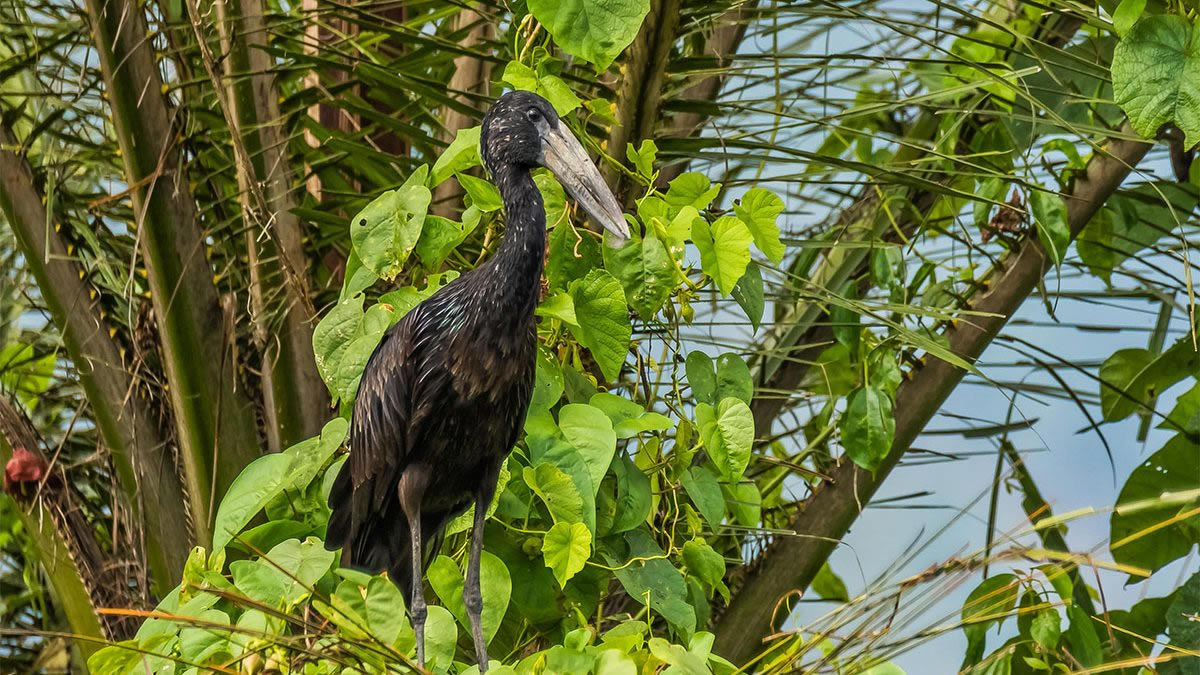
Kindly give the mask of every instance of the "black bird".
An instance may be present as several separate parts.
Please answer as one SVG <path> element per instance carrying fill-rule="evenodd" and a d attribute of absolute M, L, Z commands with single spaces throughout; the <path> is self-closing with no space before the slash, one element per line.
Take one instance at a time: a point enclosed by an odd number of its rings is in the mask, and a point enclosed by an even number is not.
<path fill-rule="evenodd" d="M 440 289 L 389 329 L 368 361 L 355 400 L 350 437 L 350 455 L 333 485 L 326 547 L 343 549 L 342 564 L 376 572 L 386 570 L 408 599 L 419 663 L 424 667 L 424 627 L 426 612 L 421 575 L 439 548 L 445 524 L 474 504 L 475 510 L 464 598 L 481 672 L 488 667 L 482 627 L 479 570 L 485 512 L 494 494 L 500 466 L 518 439 L 528 407 L 535 375 L 536 333 L 534 311 L 538 301 L 546 244 L 546 217 L 542 199 L 530 171 L 544 165 L 589 215 L 618 238 L 628 238 L 628 229 L 618 203 L 581 146 L 547 100 L 530 92 L 517 91 L 504 94 L 486 114 L 481 131 L 481 156 L 502 196 L 506 212 L 506 233 L 498 251 L 483 264 Z"/>

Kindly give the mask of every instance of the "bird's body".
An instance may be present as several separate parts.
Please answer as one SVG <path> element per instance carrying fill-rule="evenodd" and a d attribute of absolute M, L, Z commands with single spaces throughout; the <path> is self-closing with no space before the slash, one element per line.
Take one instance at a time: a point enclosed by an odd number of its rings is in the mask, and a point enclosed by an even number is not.
<path fill-rule="evenodd" d="M 426 613 L 421 576 L 430 558 L 437 553 L 444 525 L 474 504 L 476 508 L 464 597 L 481 671 L 488 667 L 482 627 L 479 572 L 484 514 L 493 496 L 500 467 L 519 437 L 534 384 L 537 340 L 535 318 L 546 245 L 546 219 L 542 199 L 529 171 L 538 166 L 547 166 L 584 209 L 619 238 L 629 235 L 620 209 L 584 151 L 545 99 L 527 92 L 509 92 L 487 113 L 481 131 L 481 153 L 504 202 L 507 224 L 502 246 L 487 262 L 445 286 L 407 314 L 386 332 L 364 369 L 353 409 L 349 457 L 335 481 L 330 496 L 331 515 L 325 544 L 331 549 L 343 547 L 343 564 L 375 572 L 386 571 L 411 600 L 408 608 L 417 638 L 417 660 L 424 664 L 423 627 Z"/>
<path fill-rule="evenodd" d="M 332 509 L 327 546 L 344 546 L 343 563 L 375 572 L 384 571 L 407 593 L 411 588 L 408 529 L 396 488 L 404 471 L 429 471 L 422 507 L 422 530 L 428 542 L 434 540 L 446 523 L 470 507 L 484 477 L 495 475 L 516 441 L 526 413 L 534 381 L 536 350 L 536 327 L 534 317 L 545 247 L 545 219 L 540 195 L 535 192 L 513 214 L 510 210 L 508 232 L 499 252 L 487 262 L 438 290 L 386 332 L 364 370 L 354 408 L 349 459 L 329 496 Z M 497 288 L 509 289 L 497 296 Z"/>

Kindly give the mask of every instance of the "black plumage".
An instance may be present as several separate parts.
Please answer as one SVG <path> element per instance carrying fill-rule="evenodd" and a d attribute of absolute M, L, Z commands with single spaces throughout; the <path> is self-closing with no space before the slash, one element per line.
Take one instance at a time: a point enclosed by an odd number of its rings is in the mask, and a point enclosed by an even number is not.
<path fill-rule="evenodd" d="M 535 313 L 546 246 L 544 205 L 530 172 L 536 166 L 547 166 L 592 217 L 618 236 L 628 235 L 620 209 L 586 154 L 546 100 L 527 92 L 512 92 L 502 97 L 486 115 L 481 132 L 481 153 L 506 207 L 506 233 L 498 251 L 486 262 L 437 291 L 387 331 L 365 367 L 354 406 L 350 435 L 350 457 L 335 480 L 330 497 L 331 516 L 325 545 L 343 549 L 343 564 L 375 572 L 384 571 L 404 591 L 417 638 L 418 661 L 424 662 L 423 627 L 426 612 L 420 576 L 439 547 L 445 525 L 473 504 L 477 506 L 464 596 L 481 669 L 486 670 L 487 660 L 480 624 L 479 570 L 483 516 L 494 492 L 499 469 L 519 437 L 534 382 L 536 347 Z"/>

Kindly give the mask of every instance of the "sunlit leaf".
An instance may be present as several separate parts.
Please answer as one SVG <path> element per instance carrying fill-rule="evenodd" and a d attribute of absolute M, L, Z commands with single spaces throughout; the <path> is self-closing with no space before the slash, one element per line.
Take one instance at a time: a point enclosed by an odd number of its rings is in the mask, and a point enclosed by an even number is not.
<path fill-rule="evenodd" d="M 542 552 L 546 566 L 552 570 L 560 587 L 564 587 L 569 579 L 582 570 L 590 555 L 592 537 L 586 526 L 581 523 L 558 522 L 548 531 L 543 539 Z"/>
<path fill-rule="evenodd" d="M 530 11 L 554 38 L 555 42 L 567 52 L 594 64 L 601 70 L 607 69 L 619 53 L 633 41 L 649 8 L 649 0 L 529 0 L 528 5 Z"/>
<path fill-rule="evenodd" d="M 716 283 L 722 294 L 728 296 L 745 272 L 751 258 L 749 249 L 752 239 L 749 229 L 739 219 L 729 216 L 723 216 L 715 221 L 711 227 L 702 219 L 697 219 L 692 225 L 692 238 L 701 255 L 701 267 Z"/>

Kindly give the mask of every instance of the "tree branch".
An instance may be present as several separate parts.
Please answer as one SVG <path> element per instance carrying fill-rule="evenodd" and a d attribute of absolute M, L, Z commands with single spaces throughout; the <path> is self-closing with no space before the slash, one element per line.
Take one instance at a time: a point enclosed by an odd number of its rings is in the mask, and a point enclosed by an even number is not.
<path fill-rule="evenodd" d="M 832 473 L 832 480 L 808 499 L 792 523 L 793 535 L 779 537 L 759 559 L 754 570 L 715 627 L 716 651 L 737 664 L 748 661 L 762 645 L 762 637 L 775 631 L 777 623 L 772 615 L 778 598 L 791 591 L 806 587 L 896 464 L 966 373 L 938 359 L 931 359 L 902 384 L 896 395 L 896 429 L 892 449 L 875 472 L 865 471 L 844 457 Z M 1041 280 L 1051 264 L 1036 237 L 1030 236 L 984 277 L 981 293 L 968 308 L 990 315 L 957 322 L 944 331 L 952 353 L 974 362 Z M 1066 200 L 1070 232 L 1073 239 L 1152 147 L 1148 143 L 1115 138 L 1089 162 L 1085 175 L 1076 180 Z"/>
<path fill-rule="evenodd" d="M 0 126 L 0 206 L 13 232 L 72 361 L 104 442 L 111 452 L 119 480 L 134 514 L 146 528 L 146 558 L 157 589 L 165 592 L 184 565 L 192 543 L 191 528 L 175 457 L 145 400 L 137 394 L 130 367 L 123 361 L 119 347 L 110 337 L 81 265 L 67 253 L 67 246 L 47 216 L 41 195 L 35 188 L 33 172 L 27 161 L 13 150 L 20 144 L 7 128 Z"/>

